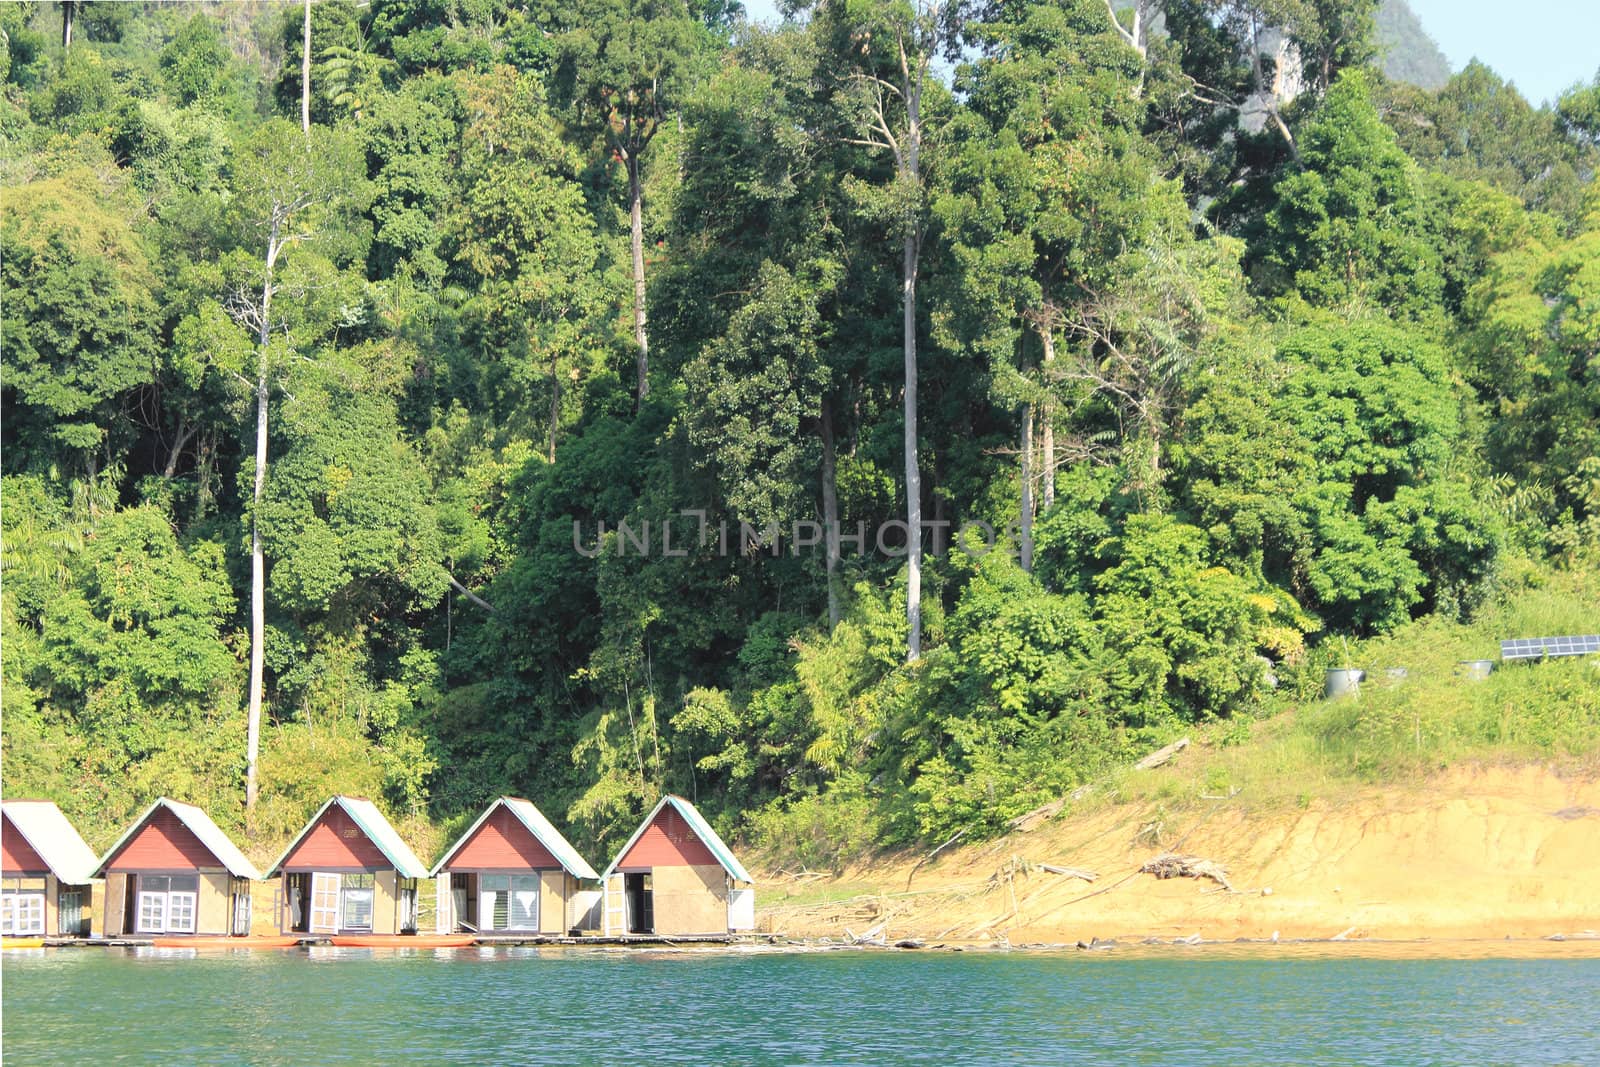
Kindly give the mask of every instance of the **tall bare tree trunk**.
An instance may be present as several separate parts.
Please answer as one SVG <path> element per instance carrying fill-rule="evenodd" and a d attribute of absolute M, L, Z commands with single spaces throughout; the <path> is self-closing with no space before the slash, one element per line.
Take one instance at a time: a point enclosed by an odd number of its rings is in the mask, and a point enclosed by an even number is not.
<path fill-rule="evenodd" d="M 908 584 L 907 588 L 908 660 L 913 661 L 920 657 L 922 630 L 921 588 L 922 555 L 920 470 L 918 465 L 916 295 L 920 248 L 919 219 L 914 207 L 906 214 L 903 253 L 904 445 L 905 473 L 907 501 L 907 540 Z M 920 104 L 921 77 L 907 88 L 907 129 L 905 164 L 913 187 L 920 192 Z"/>
<path fill-rule="evenodd" d="M 1056 467 L 1053 420 L 1053 402 L 1047 394 L 1040 416 L 1041 456 L 1039 475 L 1041 479 L 1041 510 L 1047 511 L 1053 506 L 1055 499 L 1055 473 Z M 1046 389 L 1051 386 L 1049 369 L 1055 358 L 1053 329 L 1047 321 L 1039 330 L 1043 343 L 1043 359 Z"/>
<path fill-rule="evenodd" d="M 637 398 L 642 401 L 648 395 L 648 343 L 646 313 L 646 288 L 642 224 L 642 185 L 640 163 L 636 152 L 629 151 L 626 161 L 629 184 L 630 210 L 630 235 L 634 296 L 634 329 L 637 351 Z"/>
<path fill-rule="evenodd" d="M 311 0 L 304 0 L 302 63 L 302 92 L 301 109 L 303 133 L 309 136 L 310 122 L 310 79 L 311 57 Z"/>
<path fill-rule="evenodd" d="M 264 680 L 264 553 L 261 535 L 260 508 L 268 462 L 268 410 L 269 388 L 268 346 L 270 339 L 270 305 L 273 293 L 273 274 L 280 247 L 280 221 L 274 214 L 266 253 L 258 341 L 258 358 L 256 388 L 256 446 L 251 525 L 251 635 L 249 707 L 247 725 L 247 767 L 246 800 L 247 812 L 253 813 L 258 793 L 258 763 Z"/>
<path fill-rule="evenodd" d="M 550 365 L 550 378 L 552 394 L 550 416 L 548 443 L 548 461 L 554 465 L 556 454 L 556 442 L 560 411 L 560 381 L 558 371 L 558 362 L 555 350 L 552 349 Z"/>
<path fill-rule="evenodd" d="M 61 5 L 62 17 L 62 46 L 65 53 L 70 51 L 73 23 L 78 4 L 76 0 L 63 0 Z"/>
<path fill-rule="evenodd" d="M 908 584 L 907 588 L 908 660 L 915 660 L 920 657 L 922 620 L 921 605 L 921 527 L 920 472 L 918 462 L 917 396 L 916 292 L 918 253 L 914 219 L 908 219 L 903 248 L 904 459 L 907 502 L 907 542 Z"/>
<path fill-rule="evenodd" d="M 825 396 L 822 403 L 820 425 L 822 450 L 821 473 L 821 487 L 825 548 L 827 593 L 830 631 L 839 624 L 841 617 L 839 582 L 840 544 L 836 481 L 836 448 L 830 402 Z"/>
<path fill-rule="evenodd" d="M 1022 569 L 1031 573 L 1033 562 L 1033 515 L 1034 511 L 1033 466 L 1034 444 L 1034 405 L 1030 403 L 1024 406 L 1021 448 L 1021 474 L 1019 555 Z"/>

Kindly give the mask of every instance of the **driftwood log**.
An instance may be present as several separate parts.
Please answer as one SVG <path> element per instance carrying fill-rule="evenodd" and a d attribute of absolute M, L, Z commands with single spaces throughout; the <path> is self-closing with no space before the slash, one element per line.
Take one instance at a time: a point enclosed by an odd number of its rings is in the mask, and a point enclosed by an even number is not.
<path fill-rule="evenodd" d="M 1229 891 L 1233 888 L 1223 867 L 1213 861 L 1198 857 L 1165 852 L 1141 865 L 1140 872 L 1155 875 L 1159 880 L 1176 877 L 1209 878 Z"/>
<path fill-rule="evenodd" d="M 1081 869 L 1050 864 L 1039 864 L 1038 869 L 1050 873 L 1079 879 L 1089 882 L 1095 881 L 1098 877 L 1097 873 Z"/>
<path fill-rule="evenodd" d="M 1190 744 L 1190 738 L 1184 737 L 1152 753 L 1134 765 L 1136 770 L 1146 770 L 1158 767 L 1170 761 Z"/>
<path fill-rule="evenodd" d="M 1057 815 L 1064 808 L 1066 801 L 1062 798 L 1047 803 L 1009 821 L 1007 827 L 1009 831 L 1028 832 Z"/>

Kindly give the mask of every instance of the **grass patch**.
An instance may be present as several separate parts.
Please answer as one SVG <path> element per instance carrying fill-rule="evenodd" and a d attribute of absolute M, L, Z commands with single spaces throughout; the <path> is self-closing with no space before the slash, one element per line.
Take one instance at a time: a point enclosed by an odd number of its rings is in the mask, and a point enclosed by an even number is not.
<path fill-rule="evenodd" d="M 1498 656 L 1500 639 L 1593 632 L 1600 624 L 1600 577 L 1590 571 L 1535 575 L 1537 581 L 1463 624 L 1430 617 L 1368 642 L 1327 642 L 1265 706 L 1258 717 L 1210 724 L 1192 731 L 1197 746 L 1171 766 L 1151 773 L 1122 770 L 1102 780 L 1076 812 L 1118 801 L 1141 801 L 1175 807 L 1241 790 L 1240 801 L 1252 807 L 1306 807 L 1314 800 L 1335 800 L 1366 784 L 1416 782 L 1457 765 L 1549 762 L 1581 772 L 1600 773 L 1600 656 L 1502 664 Z M 1369 672 L 1358 694 L 1331 700 L 1320 699 L 1322 671 L 1344 665 Z M 1461 660 L 1495 659 L 1495 672 L 1480 682 L 1464 677 Z M 1387 673 L 1403 667 L 1404 677 Z"/>

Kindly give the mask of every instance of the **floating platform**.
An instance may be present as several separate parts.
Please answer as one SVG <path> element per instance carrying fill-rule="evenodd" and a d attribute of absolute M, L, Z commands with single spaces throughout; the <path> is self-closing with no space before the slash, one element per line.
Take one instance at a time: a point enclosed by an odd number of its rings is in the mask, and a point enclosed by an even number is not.
<path fill-rule="evenodd" d="M 428 949 L 470 947 L 478 940 L 473 934 L 458 935 L 333 935 L 328 939 L 336 947 L 400 948 Z"/>
<path fill-rule="evenodd" d="M 150 943 L 157 948 L 180 948 L 279 949 L 297 947 L 302 939 L 297 935 L 281 936 L 185 936 L 153 937 Z"/>

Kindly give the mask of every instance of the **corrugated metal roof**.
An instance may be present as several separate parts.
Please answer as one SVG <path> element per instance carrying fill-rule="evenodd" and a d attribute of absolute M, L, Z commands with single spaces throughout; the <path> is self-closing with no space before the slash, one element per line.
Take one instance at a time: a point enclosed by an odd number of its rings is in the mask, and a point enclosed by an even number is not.
<path fill-rule="evenodd" d="M 447 849 L 443 856 L 428 874 L 435 878 L 454 855 L 473 835 L 499 806 L 505 806 L 562 865 L 567 872 L 578 878 L 594 880 L 600 877 L 576 850 L 531 801 L 520 798 L 502 796 L 486 808 L 461 837 Z"/>
<path fill-rule="evenodd" d="M 188 830 L 193 833 L 212 854 L 235 877 L 257 880 L 262 877 L 254 866 L 204 811 L 196 806 L 161 797 L 151 804 L 104 855 L 99 861 L 95 873 L 97 877 L 103 876 L 104 869 L 136 831 L 159 809 L 164 807 L 171 811 Z"/>
<path fill-rule="evenodd" d="M 39 800 L 4 801 L 0 806 L 14 828 L 43 860 L 57 879 L 66 885 L 83 885 L 95 878 L 98 862 L 96 855 L 54 802 Z"/>
<path fill-rule="evenodd" d="M 310 819 L 273 865 L 266 875 L 270 878 L 276 875 L 288 857 L 315 826 L 329 808 L 337 803 L 385 856 L 402 877 L 424 879 L 430 876 L 425 866 L 399 836 L 373 802 L 364 798 L 333 796 Z"/>
<path fill-rule="evenodd" d="M 661 810 L 669 804 L 677 810 L 728 873 L 737 881 L 753 883 L 753 879 L 712 827 L 689 801 L 675 795 L 668 795 L 663 797 L 644 819 L 631 837 L 618 852 L 601 877 L 606 879 L 614 872 L 618 864 L 654 820 Z"/>

